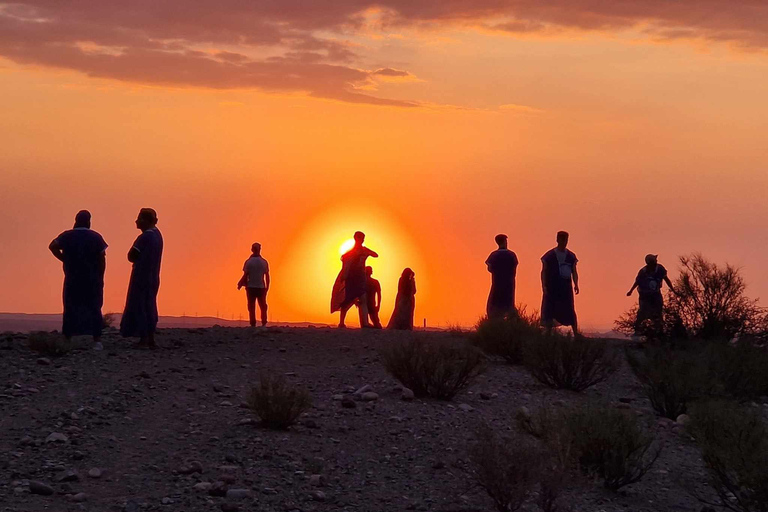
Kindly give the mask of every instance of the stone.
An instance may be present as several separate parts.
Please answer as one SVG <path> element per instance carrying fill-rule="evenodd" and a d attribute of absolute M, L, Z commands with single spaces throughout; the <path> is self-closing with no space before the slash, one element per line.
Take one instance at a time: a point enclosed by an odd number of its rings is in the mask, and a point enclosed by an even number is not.
<path fill-rule="evenodd" d="M 79 476 L 77 472 L 73 470 L 66 470 L 56 475 L 56 481 L 60 483 L 63 482 L 74 482 L 80 480 Z"/>
<path fill-rule="evenodd" d="M 49 496 L 54 494 L 54 489 L 50 486 L 42 482 L 38 481 L 30 481 L 29 484 L 30 493 L 40 495 Z"/>
<path fill-rule="evenodd" d="M 404 387 L 402 389 L 402 394 L 401 396 L 402 400 L 407 401 L 412 401 L 415 397 L 414 393 L 411 389 Z"/>
<path fill-rule="evenodd" d="M 368 392 L 373 391 L 373 389 L 371 385 L 365 385 L 355 391 L 354 394 L 357 395 L 361 395 Z"/>
<path fill-rule="evenodd" d="M 684 426 L 689 423 L 690 419 L 690 417 L 686 414 L 680 414 L 676 419 L 676 424 Z"/>
<path fill-rule="evenodd" d="M 323 502 L 326 500 L 326 496 L 324 492 L 319 490 L 318 490 L 311 492 L 310 496 L 313 500 Z"/>
<path fill-rule="evenodd" d="M 81 492 L 73 495 L 72 494 L 71 501 L 78 503 L 81 503 L 87 501 L 87 497 L 88 498 L 86 493 Z"/>
<path fill-rule="evenodd" d="M 374 401 L 378 400 L 379 396 L 377 393 L 373 392 L 365 392 L 360 395 L 362 400 L 365 401 Z"/>
<path fill-rule="evenodd" d="M 461 410 L 465 412 L 470 412 L 474 410 L 475 409 L 471 406 L 467 404 L 461 404 L 457 407 Z"/>
<path fill-rule="evenodd" d="M 325 484 L 325 477 L 322 475 L 318 474 L 314 474 L 310 476 L 310 485 L 317 487 L 324 486 Z"/>
<path fill-rule="evenodd" d="M 489 400 L 491 399 L 491 395 L 485 392 L 481 392 L 480 394 L 480 398 L 484 400 Z"/>
<path fill-rule="evenodd" d="M 23 446 L 25 446 L 33 444 L 34 442 L 33 438 L 29 436 L 25 436 L 20 440 L 20 444 Z"/>
<path fill-rule="evenodd" d="M 619 401 L 623 403 L 627 403 L 627 404 L 632 402 L 633 400 L 632 398 L 628 397 L 623 397 L 619 398 Z"/>
<path fill-rule="evenodd" d="M 202 464 L 198 461 L 190 461 L 177 470 L 181 474 L 187 475 L 197 473 L 202 473 L 203 469 Z"/>
<path fill-rule="evenodd" d="M 227 490 L 227 486 L 223 481 L 218 481 L 213 483 L 209 490 L 209 495 L 219 497 L 225 497 Z"/>
<path fill-rule="evenodd" d="M 332 400 L 335 401 L 342 401 L 345 397 L 345 395 L 343 394 L 336 394 L 332 396 Z"/>
<path fill-rule="evenodd" d="M 529 408 L 525 406 L 521 406 L 523 407 L 518 408 L 517 416 L 522 419 L 526 421 L 530 421 L 532 418 L 532 414 Z"/>
<path fill-rule="evenodd" d="M 163 505 L 168 505 L 173 504 L 173 500 L 169 497 L 164 497 L 161 502 L 162 502 Z"/>
<path fill-rule="evenodd" d="M 355 401 L 347 397 L 345 397 L 341 402 L 342 407 L 347 408 L 354 408 L 357 406 L 356 405 Z"/>
<path fill-rule="evenodd" d="M 319 428 L 319 426 L 314 420 L 310 419 L 307 419 L 303 421 L 303 425 L 306 427 L 311 429 L 315 429 Z"/>
<path fill-rule="evenodd" d="M 98 468 L 93 468 L 89 470 L 88 475 L 90 478 L 97 479 L 101 477 L 102 475 L 102 471 Z"/>
<path fill-rule="evenodd" d="M 213 484 L 209 482 L 199 482 L 193 486 L 193 489 L 198 490 L 196 491 L 208 492 L 211 488 Z"/>
<path fill-rule="evenodd" d="M 45 357 L 42 357 L 37 359 L 37 364 L 47 366 L 52 364 L 51 360 L 50 359 Z"/>
<path fill-rule="evenodd" d="M 220 505 L 222 512 L 237 512 L 240 510 L 240 506 L 238 504 L 228 503 L 225 502 Z"/>
<path fill-rule="evenodd" d="M 52 432 L 46 439 L 46 443 L 65 443 L 69 441 L 69 438 L 64 434 L 56 432 Z"/>
<path fill-rule="evenodd" d="M 226 499 L 233 500 L 240 500 L 248 498 L 252 496 L 252 491 L 249 489 L 228 489 L 225 495 Z"/>
<path fill-rule="evenodd" d="M 59 489 L 58 493 L 64 495 L 69 495 L 74 494 L 74 490 L 72 486 L 68 483 L 63 483 L 59 486 Z"/>

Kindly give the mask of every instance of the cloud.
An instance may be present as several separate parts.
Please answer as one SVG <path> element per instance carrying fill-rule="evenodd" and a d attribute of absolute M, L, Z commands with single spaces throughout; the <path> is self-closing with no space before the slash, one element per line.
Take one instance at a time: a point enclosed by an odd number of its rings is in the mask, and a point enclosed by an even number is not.
<path fill-rule="evenodd" d="M 389 79 L 395 81 L 414 78 L 410 72 L 389 67 L 367 70 L 365 48 L 349 41 L 359 33 L 371 34 L 371 27 L 380 32 L 396 32 L 404 27 L 437 29 L 454 26 L 488 28 L 509 33 L 558 33 L 561 29 L 605 32 L 642 31 L 655 40 L 699 39 L 761 50 L 768 50 L 768 3 L 764 0 L 497 0 L 316 0 L 247 1 L 237 0 L 133 0 L 126 2 L 102 0 L 0 0 L 0 55 L 18 63 L 74 70 L 92 76 L 129 82 L 183 87 L 248 88 L 279 92 L 298 92 L 317 97 L 349 102 L 412 107 L 414 102 L 386 99 L 364 93 L 376 80 Z"/>
<path fill-rule="evenodd" d="M 504 111 L 508 111 L 527 114 L 540 114 L 544 112 L 544 110 L 524 105 L 514 104 L 503 104 L 498 107 L 498 109 Z"/>

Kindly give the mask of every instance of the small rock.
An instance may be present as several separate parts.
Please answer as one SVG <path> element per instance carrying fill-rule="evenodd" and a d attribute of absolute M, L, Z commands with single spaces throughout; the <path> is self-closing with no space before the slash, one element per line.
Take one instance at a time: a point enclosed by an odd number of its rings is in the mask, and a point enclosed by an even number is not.
<path fill-rule="evenodd" d="M 69 441 L 68 437 L 64 434 L 56 432 L 54 432 L 49 435 L 46 439 L 46 443 L 65 443 Z"/>
<path fill-rule="evenodd" d="M 326 496 L 324 492 L 319 490 L 315 490 L 317 491 L 312 492 L 310 496 L 313 500 L 322 502 L 326 500 Z"/>
<path fill-rule="evenodd" d="M 467 404 L 461 404 L 457 407 L 461 410 L 465 412 L 470 412 L 474 410 L 475 409 L 471 406 Z"/>
<path fill-rule="evenodd" d="M 190 461 L 186 464 L 177 470 L 181 474 L 187 475 L 197 473 L 202 473 L 203 469 L 202 464 L 198 461 Z"/>
<path fill-rule="evenodd" d="M 237 512 L 240 510 L 240 506 L 238 504 L 228 503 L 225 502 L 220 505 L 222 512 Z"/>
<path fill-rule="evenodd" d="M 91 478 L 97 479 L 101 477 L 102 475 L 102 471 L 98 468 L 93 468 L 88 472 L 88 476 Z"/>
<path fill-rule="evenodd" d="M 48 358 L 42 357 L 37 359 L 37 364 L 46 366 L 51 365 L 52 361 Z"/>
<path fill-rule="evenodd" d="M 407 401 L 411 401 L 415 398 L 414 392 L 410 389 L 406 387 L 402 388 L 402 394 L 401 396 L 402 400 Z"/>
<path fill-rule="evenodd" d="M 252 491 L 249 489 L 228 489 L 225 495 L 227 499 L 232 500 L 241 500 L 252 496 Z"/>
<path fill-rule="evenodd" d="M 525 406 L 521 406 L 523 407 L 518 408 L 517 416 L 522 419 L 526 421 L 530 421 L 532 418 L 532 414 L 529 408 Z"/>
<path fill-rule="evenodd" d="M 211 496 L 222 497 L 226 495 L 227 490 L 227 486 L 223 481 L 218 481 L 214 483 L 211 486 L 208 491 Z"/>
<path fill-rule="evenodd" d="M 211 488 L 213 484 L 209 482 L 199 482 L 193 486 L 193 490 L 194 489 L 198 491 L 208 492 Z"/>
<path fill-rule="evenodd" d="M 23 446 L 25 446 L 33 444 L 34 442 L 33 438 L 29 436 L 25 436 L 20 440 L 20 444 Z"/>
<path fill-rule="evenodd" d="M 61 483 L 62 482 L 72 482 L 79 481 L 79 476 L 77 472 L 73 470 L 66 470 L 56 475 L 56 481 Z"/>
<path fill-rule="evenodd" d="M 487 393 L 483 392 L 480 393 L 480 398 L 484 400 L 489 400 L 491 399 L 491 395 Z"/>
<path fill-rule="evenodd" d="M 627 403 L 627 404 L 632 402 L 633 400 L 632 398 L 628 397 L 623 397 L 619 398 L 619 401 L 623 403 Z"/>
<path fill-rule="evenodd" d="M 169 505 L 173 503 L 173 500 L 169 497 L 164 497 L 161 502 L 162 502 L 163 505 Z"/>
<path fill-rule="evenodd" d="M 358 389 L 353 393 L 356 395 L 361 395 L 368 392 L 373 391 L 373 389 L 371 385 L 364 385 L 364 386 Z"/>
<path fill-rule="evenodd" d="M 676 419 L 676 424 L 684 426 L 689 423 L 690 419 L 690 417 L 686 414 L 680 414 Z"/>
<path fill-rule="evenodd" d="M 311 429 L 315 429 L 319 428 L 319 426 L 314 420 L 310 419 L 307 419 L 303 421 L 303 425 L 306 427 Z"/>
<path fill-rule="evenodd" d="M 87 501 L 87 497 L 88 498 L 86 493 L 81 492 L 73 495 L 72 494 L 71 501 L 75 502 L 80 503 Z"/>
<path fill-rule="evenodd" d="M 346 397 L 342 394 L 336 394 L 332 396 L 332 400 L 335 401 L 341 401 Z"/>
<path fill-rule="evenodd" d="M 347 408 L 354 408 L 357 406 L 356 405 L 355 401 L 348 397 L 345 397 L 341 402 L 342 407 Z"/>
<path fill-rule="evenodd" d="M 319 474 L 315 474 L 310 476 L 310 485 L 317 487 L 323 486 L 325 483 L 325 477 Z"/>
<path fill-rule="evenodd" d="M 378 400 L 379 396 L 377 393 L 373 392 L 365 392 L 360 395 L 362 400 L 365 401 L 374 401 Z"/>
<path fill-rule="evenodd" d="M 31 493 L 40 495 L 49 496 L 54 494 L 54 489 L 50 486 L 42 482 L 36 481 L 29 481 L 29 488 Z"/>

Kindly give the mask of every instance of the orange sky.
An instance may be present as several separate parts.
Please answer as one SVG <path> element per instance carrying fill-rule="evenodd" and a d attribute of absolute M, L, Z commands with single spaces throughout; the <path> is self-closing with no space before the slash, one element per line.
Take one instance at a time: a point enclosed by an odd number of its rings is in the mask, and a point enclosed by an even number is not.
<path fill-rule="evenodd" d="M 372 262 L 384 291 L 383 318 L 389 318 L 401 269 L 413 267 L 418 285 L 416 318 L 432 325 L 472 324 L 483 312 L 490 279 L 483 263 L 498 232 L 507 233 L 519 258 L 518 299 L 539 308 L 539 257 L 553 245 L 557 229 L 571 231 L 571 249 L 580 257 L 581 291 L 576 308 L 585 329 L 606 329 L 633 302 L 624 296 L 646 253 L 656 252 L 675 277 L 676 256 L 699 250 L 711 259 L 743 266 L 751 296 L 768 296 L 768 171 L 768 98 L 768 6 L 752 0 L 681 1 L 666 10 L 659 1 L 623 1 L 597 7 L 584 0 L 551 2 L 548 9 L 528 0 L 373 4 L 343 0 L 330 4 L 287 1 L 274 9 L 235 1 L 197 2 L 191 11 L 145 1 L 113 7 L 89 0 L 0 3 L 0 238 L 0 312 L 60 312 L 61 266 L 45 249 L 52 238 L 71 226 L 75 212 L 84 207 L 93 213 L 93 225 L 109 243 L 104 311 L 122 310 L 130 267 L 124 255 L 138 233 L 132 223 L 140 206 L 155 207 L 166 242 L 160 297 L 161 315 L 245 315 L 245 297 L 235 286 L 252 241 L 261 242 L 273 273 L 272 320 L 333 322 L 328 312 L 330 288 L 340 265 L 338 246 L 360 228 L 381 258 Z"/>

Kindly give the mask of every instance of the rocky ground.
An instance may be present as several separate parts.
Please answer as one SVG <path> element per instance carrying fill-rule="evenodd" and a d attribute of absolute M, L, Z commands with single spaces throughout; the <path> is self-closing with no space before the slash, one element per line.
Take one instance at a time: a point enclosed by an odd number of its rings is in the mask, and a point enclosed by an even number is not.
<path fill-rule="evenodd" d="M 5 511 L 296 511 L 493 511 L 491 502 L 474 483 L 466 451 L 478 426 L 485 421 L 501 432 L 513 428 L 513 415 L 521 407 L 597 402 L 634 410 L 656 435 L 664 450 L 654 469 L 642 481 L 614 493 L 593 482 L 578 482 L 570 489 L 567 501 L 575 511 L 700 511 L 703 507 L 689 494 L 692 488 L 707 493 L 700 454 L 681 427 L 667 420 L 658 421 L 626 365 L 611 379 L 580 394 L 550 390 L 519 369 L 493 362 L 475 384 L 452 402 L 405 400 L 381 365 L 377 349 L 406 334 L 376 331 L 279 328 L 260 330 L 215 327 L 208 329 L 169 329 L 158 332 L 159 351 L 135 350 L 113 333 L 105 337 L 103 352 L 84 348 L 59 358 L 43 358 L 27 349 L 25 335 L 9 336 L 0 350 L 0 510 Z M 243 403 L 248 390 L 263 370 L 279 373 L 311 392 L 314 407 L 288 432 L 261 430 Z M 348 401 L 362 386 L 371 386 L 367 400 Z M 445 338 L 456 334 L 426 332 L 426 337 Z"/>

